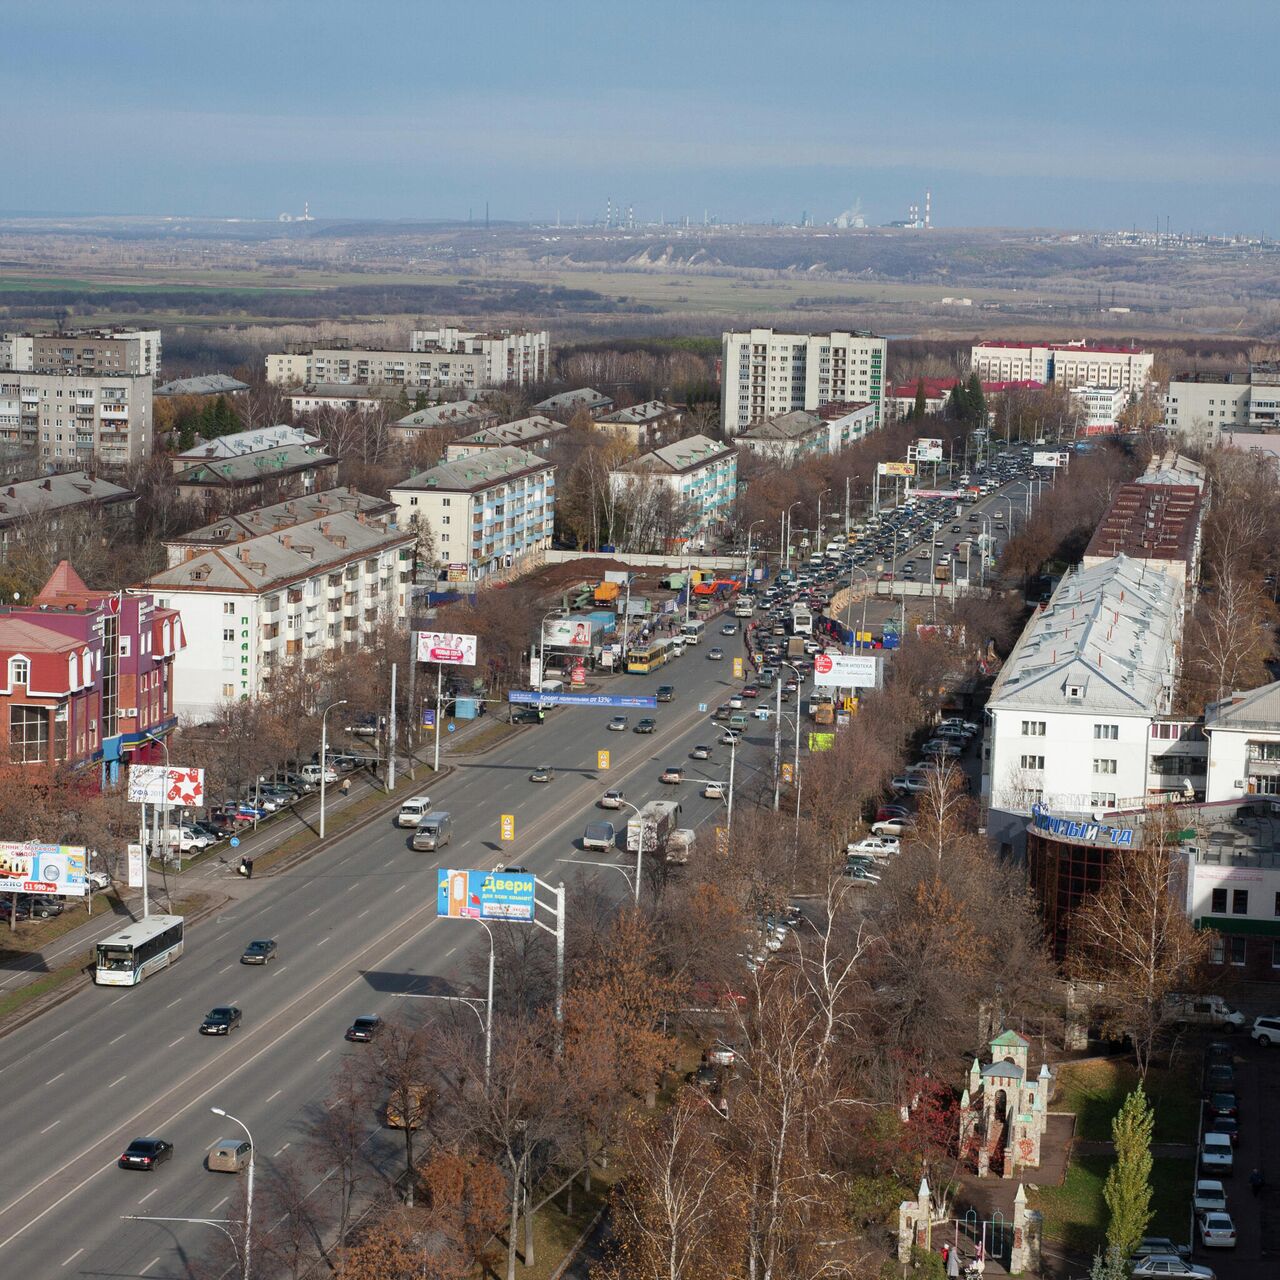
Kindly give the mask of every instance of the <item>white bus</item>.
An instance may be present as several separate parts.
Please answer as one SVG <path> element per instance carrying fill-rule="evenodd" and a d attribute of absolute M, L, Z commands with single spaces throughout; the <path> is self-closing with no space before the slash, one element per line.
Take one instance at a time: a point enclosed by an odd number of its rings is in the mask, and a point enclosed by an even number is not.
<path fill-rule="evenodd" d="M 812 635 L 813 629 L 813 621 L 812 612 L 806 604 L 797 603 L 792 606 L 792 635 Z"/>
<path fill-rule="evenodd" d="M 706 624 L 704 620 L 689 620 L 682 624 L 681 631 L 685 644 L 697 644 L 701 642 L 706 630 Z"/>
<path fill-rule="evenodd" d="M 146 977 L 176 961 L 184 951 L 184 917 L 173 915 L 152 915 L 98 942 L 96 949 L 95 982 L 100 985 L 136 985 Z"/>
<path fill-rule="evenodd" d="M 670 833 L 676 829 L 682 809 L 680 803 L 673 801 L 650 801 L 641 808 L 639 814 L 629 819 L 627 827 L 626 849 L 633 853 L 640 851 L 643 842 L 645 852 L 652 852 L 664 847 Z"/>

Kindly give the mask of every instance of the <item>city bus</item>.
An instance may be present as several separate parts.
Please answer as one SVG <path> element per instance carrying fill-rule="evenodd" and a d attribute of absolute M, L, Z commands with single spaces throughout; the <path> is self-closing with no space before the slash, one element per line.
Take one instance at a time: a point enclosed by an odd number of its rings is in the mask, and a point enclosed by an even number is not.
<path fill-rule="evenodd" d="M 696 644 L 701 642 L 705 634 L 706 628 L 705 620 L 698 619 L 686 621 L 682 624 L 681 633 L 684 637 L 686 644 Z"/>
<path fill-rule="evenodd" d="M 812 612 L 806 604 L 797 603 L 792 606 L 791 629 L 793 635 L 812 635 L 813 629 L 813 621 Z"/>
<path fill-rule="evenodd" d="M 651 641 L 641 647 L 632 648 L 627 657 L 627 672 L 635 674 L 645 674 L 657 669 L 670 660 L 674 656 L 671 638 Z"/>
<path fill-rule="evenodd" d="M 182 955 L 184 947 L 184 916 L 162 915 L 149 916 L 98 942 L 96 950 L 95 982 L 100 985 L 136 985 L 146 977 L 173 963 Z"/>

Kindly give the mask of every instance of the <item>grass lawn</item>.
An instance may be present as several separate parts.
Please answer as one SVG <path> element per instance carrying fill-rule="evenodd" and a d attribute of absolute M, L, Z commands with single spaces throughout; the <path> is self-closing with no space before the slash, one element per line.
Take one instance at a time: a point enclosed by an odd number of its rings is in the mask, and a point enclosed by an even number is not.
<path fill-rule="evenodd" d="M 1112 1161 L 1110 1155 L 1095 1153 L 1073 1157 L 1064 1183 L 1060 1187 L 1043 1188 L 1038 1192 L 1039 1206 L 1043 1212 L 1046 1237 L 1082 1254 L 1092 1254 L 1103 1240 L 1109 1213 L 1103 1199 L 1103 1185 Z M 1155 1213 L 1148 1233 L 1168 1236 L 1176 1241 L 1185 1240 L 1189 1229 L 1189 1208 L 1195 1164 L 1191 1159 L 1157 1158 L 1153 1160 L 1152 1179 L 1153 1189 L 1152 1208 Z"/>
<path fill-rule="evenodd" d="M 1138 1082 L 1137 1070 L 1130 1062 L 1117 1060 L 1066 1064 L 1059 1070 L 1058 1091 L 1051 1106 L 1054 1111 L 1072 1111 L 1077 1117 L 1076 1138 L 1092 1141 L 1110 1141 L 1112 1121 L 1124 1099 Z M 1194 1144 L 1197 1129 L 1199 1094 L 1194 1074 L 1186 1066 L 1173 1069 L 1153 1068 L 1149 1071 L 1145 1089 L 1155 1112 L 1153 1141 Z"/>

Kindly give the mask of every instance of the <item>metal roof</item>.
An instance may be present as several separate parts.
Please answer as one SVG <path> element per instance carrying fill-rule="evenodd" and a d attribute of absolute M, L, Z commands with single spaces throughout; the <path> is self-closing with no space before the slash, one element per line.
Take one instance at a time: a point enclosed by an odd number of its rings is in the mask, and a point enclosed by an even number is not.
<path fill-rule="evenodd" d="M 555 469 L 545 458 L 513 446 L 499 446 L 472 454 L 467 457 L 441 463 L 393 486 L 390 492 L 409 491 L 473 492 L 492 487 L 533 471 Z"/>
<path fill-rule="evenodd" d="M 153 395 L 159 396 L 230 394 L 248 390 L 248 385 L 228 375 L 215 373 L 171 381 L 155 389 Z"/>

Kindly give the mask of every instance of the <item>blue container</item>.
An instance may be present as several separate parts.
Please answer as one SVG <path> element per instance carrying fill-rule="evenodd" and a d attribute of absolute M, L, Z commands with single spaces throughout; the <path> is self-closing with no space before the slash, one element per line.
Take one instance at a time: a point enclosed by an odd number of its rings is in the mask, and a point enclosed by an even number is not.
<path fill-rule="evenodd" d="M 477 717 L 479 710 L 479 699 L 471 697 L 458 696 L 455 700 L 455 710 L 456 718 L 460 720 L 471 720 Z"/>

